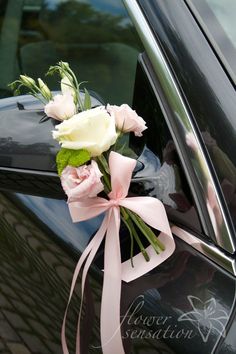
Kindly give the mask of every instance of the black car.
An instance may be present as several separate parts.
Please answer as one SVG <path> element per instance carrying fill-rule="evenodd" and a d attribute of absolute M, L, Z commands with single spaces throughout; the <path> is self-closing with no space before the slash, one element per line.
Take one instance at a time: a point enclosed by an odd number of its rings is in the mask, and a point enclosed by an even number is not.
<path fill-rule="evenodd" d="M 144 276 L 129 283 L 122 282 L 121 317 L 124 346 L 127 354 L 179 353 L 236 353 L 236 305 L 235 301 L 236 279 L 235 253 L 236 249 L 236 97 L 235 93 L 236 75 L 236 51 L 235 0 L 122 0 L 23 0 L 0 0 L 0 270 L 0 353 L 29 354 L 61 353 L 60 332 L 71 280 L 76 262 L 101 223 L 101 217 L 77 224 L 72 223 L 54 163 L 58 146 L 51 136 L 54 124 L 51 120 L 41 123 L 42 105 L 28 95 L 13 97 L 8 85 L 22 73 L 36 78 L 43 77 L 49 66 L 61 60 L 69 62 L 81 81 L 86 80 L 95 105 L 128 103 L 146 120 L 148 128 L 141 140 L 130 138 L 130 144 L 138 157 L 138 167 L 132 181 L 132 194 L 155 196 L 164 202 L 177 247 L 174 254 L 160 266 Z M 99 327 L 101 294 L 103 275 L 103 247 L 101 247 L 91 268 L 86 285 L 82 324 L 81 353 L 101 353 Z M 78 310 L 80 303 L 79 283 L 68 314 L 67 333 L 70 350 L 74 352 Z M 121 232 L 122 258 L 126 259 L 126 232 Z M 48 77 L 48 85 L 58 91 L 58 83 Z"/>

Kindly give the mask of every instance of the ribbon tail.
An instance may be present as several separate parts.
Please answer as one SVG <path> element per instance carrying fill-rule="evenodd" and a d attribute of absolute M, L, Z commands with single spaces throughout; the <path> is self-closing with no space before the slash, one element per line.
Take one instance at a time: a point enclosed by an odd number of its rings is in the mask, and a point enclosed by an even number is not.
<path fill-rule="evenodd" d="M 115 207 L 109 210 L 109 217 L 108 226 L 106 237 L 104 257 L 104 275 L 102 299 L 101 310 L 101 339 L 103 354 L 125 354 L 122 342 L 120 323 L 120 308 L 121 286 L 121 264 L 120 243 L 119 239 L 120 217 L 119 208 Z"/>
<path fill-rule="evenodd" d="M 97 250 L 98 249 L 106 231 L 106 228 L 108 217 L 107 213 L 101 225 L 101 226 L 96 234 L 87 246 L 81 256 L 76 266 L 73 276 L 68 300 L 64 316 L 63 321 L 61 333 L 61 338 L 63 354 L 69 354 L 69 352 L 66 340 L 66 336 L 65 331 L 66 321 L 68 310 L 72 297 L 78 276 L 80 272 L 82 266 L 86 259 L 90 254 L 94 246 Z M 82 295 L 81 300 L 82 305 L 84 287 L 84 283 L 82 283 L 82 287 L 81 292 Z M 87 271 L 84 277 L 85 278 L 86 278 Z M 80 320 L 81 313 L 80 312 L 79 319 Z M 75 353 L 79 354 L 79 351 Z M 84 280 L 85 283 L 85 279 Z"/>
<path fill-rule="evenodd" d="M 76 345 L 76 354 L 80 354 L 80 323 L 82 311 L 82 306 L 84 294 L 85 283 L 88 271 L 93 260 L 100 246 L 106 232 L 108 224 L 108 219 L 109 217 L 107 212 L 101 226 L 98 231 L 94 237 L 94 241 L 93 246 L 89 254 L 83 269 L 81 287 L 81 303 L 79 315 L 78 320 L 77 330 Z"/>

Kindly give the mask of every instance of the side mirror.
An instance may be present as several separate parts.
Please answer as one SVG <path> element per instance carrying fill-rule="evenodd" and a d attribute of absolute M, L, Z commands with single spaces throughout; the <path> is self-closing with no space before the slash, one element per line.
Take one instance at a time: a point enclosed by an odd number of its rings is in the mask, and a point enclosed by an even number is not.
<path fill-rule="evenodd" d="M 43 197 L 65 198 L 65 195 L 61 187 L 59 178 L 57 174 L 55 160 L 59 147 L 58 143 L 52 138 L 51 132 L 54 128 L 56 122 L 52 119 L 39 123 L 44 114 L 43 109 L 38 100 L 28 95 L 6 98 L 0 100 L 0 190 L 27 194 L 45 196 Z M 104 104 L 101 99 L 94 92 L 90 92 L 92 100 L 92 108 Z"/>

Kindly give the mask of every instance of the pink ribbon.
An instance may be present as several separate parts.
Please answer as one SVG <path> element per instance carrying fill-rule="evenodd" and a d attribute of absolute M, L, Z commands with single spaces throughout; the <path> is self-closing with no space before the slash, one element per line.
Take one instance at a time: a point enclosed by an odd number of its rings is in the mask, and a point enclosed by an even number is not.
<path fill-rule="evenodd" d="M 111 152 L 109 156 L 109 164 L 112 190 L 109 194 L 109 200 L 99 197 L 91 198 L 81 201 L 69 203 L 69 209 L 73 222 L 78 222 L 87 220 L 105 212 L 105 216 L 99 229 L 84 251 L 80 258 L 75 270 L 72 281 L 68 303 L 66 309 L 62 327 L 62 346 L 64 354 L 69 354 L 65 333 L 65 327 L 67 312 L 73 293 L 77 278 L 83 264 L 84 266 L 82 274 L 81 293 L 81 303 L 82 305 L 85 282 L 88 270 L 105 236 L 104 263 L 104 275 L 101 308 L 101 316 L 100 323 L 103 354 L 125 354 L 122 342 L 120 326 L 120 309 L 121 281 L 122 279 L 128 282 L 137 278 L 146 273 L 164 261 L 173 253 L 175 246 L 164 206 L 158 199 L 150 197 L 136 197 L 126 198 L 130 185 L 132 173 L 136 164 L 136 160 L 121 155 L 115 152 Z M 127 208 L 134 212 L 142 218 L 144 222 L 161 232 L 158 238 L 165 246 L 165 250 L 158 255 L 156 253 L 150 245 L 146 250 L 149 255 L 150 261 L 146 262 L 141 253 L 137 255 L 133 258 L 134 268 L 129 260 L 121 264 L 120 243 L 119 239 L 120 219 L 120 206 Z M 80 329 L 81 305 L 78 321 L 76 345 L 76 354 L 80 354 Z"/>

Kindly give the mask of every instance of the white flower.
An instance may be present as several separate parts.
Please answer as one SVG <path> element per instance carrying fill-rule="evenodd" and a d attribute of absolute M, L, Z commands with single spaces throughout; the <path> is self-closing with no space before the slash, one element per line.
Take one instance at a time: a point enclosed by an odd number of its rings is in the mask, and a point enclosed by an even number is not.
<path fill-rule="evenodd" d="M 48 116 L 57 120 L 62 121 L 60 120 L 65 120 L 71 118 L 76 112 L 76 106 L 75 106 L 73 97 L 70 93 L 66 93 L 62 95 L 59 94 L 54 96 L 53 100 L 49 101 L 49 103 L 45 106 L 44 110 L 47 115 Z"/>
<path fill-rule="evenodd" d="M 24 75 L 20 75 L 20 78 L 23 83 L 24 84 L 29 87 L 32 86 L 36 85 L 35 80 L 28 76 Z"/>
<path fill-rule="evenodd" d="M 64 76 L 61 80 L 61 88 L 62 94 L 65 94 L 70 93 L 74 98 L 74 88 L 72 86 L 71 82 L 67 76 Z"/>
<path fill-rule="evenodd" d="M 53 97 L 52 96 L 51 92 L 46 84 L 39 78 L 38 77 L 38 81 L 39 87 L 41 91 L 42 96 L 48 100 L 49 100 Z"/>
<path fill-rule="evenodd" d="M 82 149 L 89 151 L 92 157 L 98 156 L 109 149 L 116 141 L 117 137 L 115 126 L 115 121 L 114 116 L 108 114 L 104 107 L 98 107 L 80 113 L 75 115 L 70 119 L 61 123 L 56 126 L 56 130 L 53 131 L 53 138 L 59 141 L 62 147 L 75 150 Z"/>

